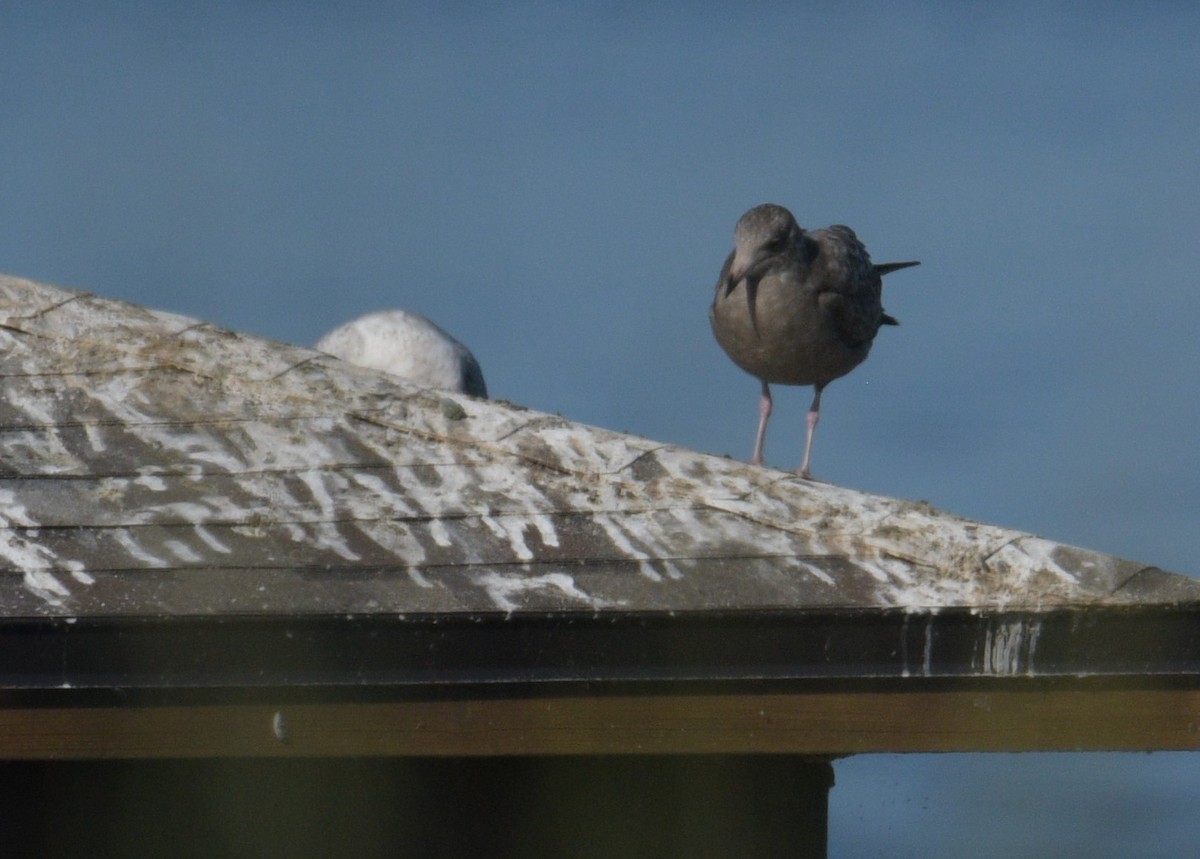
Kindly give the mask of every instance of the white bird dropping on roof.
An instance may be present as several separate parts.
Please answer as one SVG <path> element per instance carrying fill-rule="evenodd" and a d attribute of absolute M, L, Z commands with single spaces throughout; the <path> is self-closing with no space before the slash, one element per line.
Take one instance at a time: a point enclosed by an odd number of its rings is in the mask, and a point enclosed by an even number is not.
<path fill-rule="evenodd" d="M 486 384 L 479 364 L 468 348 L 424 316 L 400 309 L 370 313 L 338 327 L 321 338 L 316 345 L 317 349 L 361 367 L 383 371 L 402 377 L 419 385 L 449 390 L 487 398 Z"/>

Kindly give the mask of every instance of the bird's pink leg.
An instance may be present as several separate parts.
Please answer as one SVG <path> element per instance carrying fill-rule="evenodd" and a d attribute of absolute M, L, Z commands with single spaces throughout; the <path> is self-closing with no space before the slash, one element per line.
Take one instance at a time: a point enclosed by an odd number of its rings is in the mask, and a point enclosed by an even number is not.
<path fill-rule="evenodd" d="M 815 395 L 806 418 L 807 432 L 803 462 L 798 473 L 802 478 L 811 479 L 810 464 L 813 441 L 816 427 L 819 421 L 819 412 L 821 395 L 824 385 L 818 384 L 815 388 Z"/>
<path fill-rule="evenodd" d="M 749 464 L 762 465 L 763 461 L 763 453 L 767 424 L 772 412 L 773 406 L 772 398 L 768 384 L 763 380 L 759 407 L 760 415 L 760 421 L 758 426 L 754 448 Z"/>

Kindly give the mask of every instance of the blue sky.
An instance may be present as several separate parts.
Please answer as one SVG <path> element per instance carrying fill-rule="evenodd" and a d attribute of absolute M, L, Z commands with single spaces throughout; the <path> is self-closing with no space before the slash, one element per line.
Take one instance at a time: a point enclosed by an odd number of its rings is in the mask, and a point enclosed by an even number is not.
<path fill-rule="evenodd" d="M 758 7 L 514 4 L 507 7 L 222 3 L 0 4 L 0 270 L 188 314 L 275 339 L 306 343 L 364 311 L 399 305 L 427 314 L 474 349 L 493 395 L 578 420 L 715 453 L 748 456 L 756 418 L 757 383 L 728 361 L 709 334 L 706 309 L 738 215 L 761 201 L 788 205 L 804 226 L 850 223 L 879 261 L 920 258 L 923 266 L 888 277 L 884 305 L 903 325 L 882 331 L 868 363 L 827 388 L 813 462 L 817 476 L 1197 575 L 1200 474 L 1197 457 L 1200 290 L 1200 7 L 1187 4 L 765 4 Z M 953 794 L 963 833 L 995 824 L 992 802 L 963 803 L 955 785 L 997 773 L 1067 773 L 1169 773 L 1181 795 L 1200 798 L 1193 756 L 1041 758 L 856 759 L 843 765 L 835 794 L 834 855 L 851 855 L 854 801 L 875 808 L 875 785 L 912 814 L 888 831 L 893 850 L 926 846 L 940 801 Z M 778 388 L 766 459 L 781 468 L 798 466 L 809 390 Z M 995 848 L 1038 843 L 1019 819 Z"/>

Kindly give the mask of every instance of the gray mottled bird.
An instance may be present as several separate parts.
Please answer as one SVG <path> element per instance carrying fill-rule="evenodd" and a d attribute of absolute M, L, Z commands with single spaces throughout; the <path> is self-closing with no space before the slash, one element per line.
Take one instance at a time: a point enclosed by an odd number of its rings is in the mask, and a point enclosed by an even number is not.
<path fill-rule="evenodd" d="M 807 435 L 800 475 L 809 479 L 813 437 L 819 418 L 821 394 L 827 384 L 851 371 L 866 358 L 880 326 L 899 323 L 882 310 L 880 276 L 919 262 L 873 264 L 865 248 L 850 227 L 839 225 L 808 231 L 799 226 L 790 211 L 778 205 L 764 204 L 747 211 L 738 221 L 734 235 L 734 249 L 723 266 L 710 312 L 711 327 L 719 344 L 737 365 L 761 381 L 760 419 L 751 464 L 761 464 L 767 424 L 773 408 L 769 384 L 814 385 L 815 395 L 807 417 Z"/>
<path fill-rule="evenodd" d="M 388 372 L 424 386 L 454 391 L 480 397 L 487 397 L 487 389 L 480 366 L 470 350 L 424 316 L 400 309 L 371 313 L 347 323 L 326 334 L 316 345 L 317 349 L 359 366 Z"/>

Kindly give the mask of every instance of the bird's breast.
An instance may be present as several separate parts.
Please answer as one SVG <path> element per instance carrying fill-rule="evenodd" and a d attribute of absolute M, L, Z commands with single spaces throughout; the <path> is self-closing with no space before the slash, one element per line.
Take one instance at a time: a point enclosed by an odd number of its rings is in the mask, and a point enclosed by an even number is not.
<path fill-rule="evenodd" d="M 714 335 L 729 357 L 743 370 L 769 383 L 803 385 L 826 383 L 849 372 L 867 357 L 871 341 L 849 346 L 840 335 L 835 320 L 819 300 L 816 291 L 805 288 L 804 282 L 786 276 L 768 275 L 756 283 L 741 281 L 730 290 L 719 290 L 710 314 Z"/>

